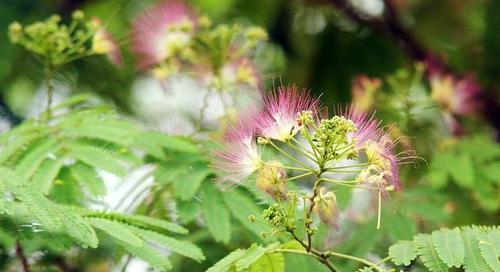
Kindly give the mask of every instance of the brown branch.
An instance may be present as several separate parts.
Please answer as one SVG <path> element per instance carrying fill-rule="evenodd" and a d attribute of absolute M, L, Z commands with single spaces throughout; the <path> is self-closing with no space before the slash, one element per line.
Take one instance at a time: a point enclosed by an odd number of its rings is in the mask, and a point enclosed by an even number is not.
<path fill-rule="evenodd" d="M 16 254 L 19 259 L 21 263 L 22 269 L 23 272 L 30 272 L 29 265 L 26 256 L 24 255 L 24 251 L 22 246 L 21 244 L 18 239 L 18 241 L 16 241 L 15 250 Z"/>

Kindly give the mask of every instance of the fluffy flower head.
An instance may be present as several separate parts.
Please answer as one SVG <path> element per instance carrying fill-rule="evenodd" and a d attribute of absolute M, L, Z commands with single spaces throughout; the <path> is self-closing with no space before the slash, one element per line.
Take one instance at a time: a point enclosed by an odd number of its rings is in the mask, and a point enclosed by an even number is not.
<path fill-rule="evenodd" d="M 136 18 L 133 24 L 133 51 L 139 56 L 139 68 L 143 70 L 161 62 L 187 47 L 191 42 L 196 25 L 196 18 L 194 14 L 186 4 L 179 0 L 164 0 L 156 5 L 146 10 Z"/>
<path fill-rule="evenodd" d="M 395 143 L 387 135 L 383 135 L 378 141 L 369 140 L 365 145 L 365 150 L 369 166 L 359 174 L 358 179 L 360 182 L 367 183 L 388 191 L 394 190 L 399 191 L 401 188 L 401 182 L 399 178 L 398 158 L 394 151 Z"/>
<path fill-rule="evenodd" d="M 341 108 L 339 115 L 343 116 L 354 123 L 356 130 L 349 135 L 355 143 L 356 150 L 363 148 L 368 141 L 375 141 L 379 139 L 383 135 L 383 131 L 380 127 L 379 122 L 374 118 L 373 114 L 369 114 L 364 112 L 359 111 L 355 106 L 351 106 L 346 109 L 342 110 Z"/>
<path fill-rule="evenodd" d="M 280 87 L 277 92 L 268 93 L 264 98 L 263 108 L 256 114 L 252 125 L 256 127 L 259 134 L 266 138 L 273 139 L 285 142 L 292 138 L 299 132 L 303 125 L 299 118 L 302 112 L 311 112 L 313 116 L 317 116 L 320 105 L 319 100 L 312 98 L 307 91 L 299 92 L 296 87 Z"/>
<path fill-rule="evenodd" d="M 227 134 L 223 143 L 223 150 L 214 152 L 215 158 L 213 166 L 225 174 L 221 180 L 227 182 L 239 184 L 246 178 L 259 169 L 262 165 L 260 149 L 257 147 L 253 128 L 242 124 L 241 124 Z"/>
<path fill-rule="evenodd" d="M 468 115 L 474 113 L 478 107 L 478 97 L 480 94 L 480 86 L 470 77 L 466 77 L 457 79 L 451 75 L 444 75 L 439 74 L 431 76 L 431 97 L 439 104 L 443 111 L 459 115 Z"/>

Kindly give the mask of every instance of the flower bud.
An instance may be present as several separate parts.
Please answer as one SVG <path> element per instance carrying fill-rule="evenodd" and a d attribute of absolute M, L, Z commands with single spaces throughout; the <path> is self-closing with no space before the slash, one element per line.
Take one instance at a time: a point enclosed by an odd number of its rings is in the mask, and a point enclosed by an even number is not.
<path fill-rule="evenodd" d="M 18 22 L 14 22 L 9 25 L 9 36 L 10 40 L 14 43 L 18 42 L 21 39 L 22 35 L 23 26 Z"/>
<path fill-rule="evenodd" d="M 277 161 L 269 161 L 259 169 L 258 173 L 257 171 L 256 185 L 259 189 L 270 195 L 274 198 L 285 199 L 286 197 L 286 184 L 284 179 L 286 178 L 286 173 L 282 167 L 281 163 Z"/>
<path fill-rule="evenodd" d="M 337 206 L 337 202 L 335 194 L 326 190 L 325 188 L 321 188 L 319 194 L 314 199 L 314 206 L 313 210 L 317 215 L 321 221 L 325 224 L 332 226 L 336 226 L 337 219 L 338 213 Z"/>
<path fill-rule="evenodd" d="M 73 15 L 71 15 L 74 20 L 83 20 L 85 16 L 84 12 L 81 10 L 76 10 L 71 14 Z"/>

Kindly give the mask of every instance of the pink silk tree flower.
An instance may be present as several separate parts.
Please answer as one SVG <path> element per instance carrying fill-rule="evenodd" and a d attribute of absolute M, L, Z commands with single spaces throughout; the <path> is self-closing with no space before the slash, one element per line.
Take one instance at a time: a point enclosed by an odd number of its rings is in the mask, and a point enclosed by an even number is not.
<path fill-rule="evenodd" d="M 356 127 L 356 131 L 351 133 L 349 136 L 355 142 L 355 146 L 358 150 L 364 147 L 368 141 L 375 141 L 381 138 L 384 133 L 380 126 L 380 124 L 375 118 L 373 114 L 369 114 L 358 110 L 356 106 L 352 105 L 346 109 L 342 109 L 338 110 L 338 115 L 342 116 L 352 121 Z"/>
<path fill-rule="evenodd" d="M 94 35 L 93 39 L 92 44 L 93 51 L 99 54 L 106 54 L 107 58 L 116 66 L 122 66 L 122 58 L 119 46 L 110 33 L 106 30 L 102 28 L 97 31 Z"/>
<path fill-rule="evenodd" d="M 399 176 L 399 168 L 398 164 L 400 160 L 394 150 L 395 150 L 396 143 L 390 139 L 388 135 L 384 135 L 377 141 L 370 140 L 366 143 L 365 150 L 368 161 L 370 164 L 367 169 L 363 170 L 358 177 L 359 181 L 362 182 L 374 185 L 381 189 L 390 191 L 393 190 L 400 191 L 402 186 Z"/>
<path fill-rule="evenodd" d="M 197 18 L 192 10 L 181 0 L 163 0 L 156 5 L 147 9 L 134 20 L 132 28 L 132 50 L 138 57 L 138 65 L 140 70 L 145 70 L 171 57 L 179 51 L 185 48 L 191 43 L 197 23 Z"/>
<path fill-rule="evenodd" d="M 236 184 L 240 184 L 249 176 L 260 168 L 262 164 L 261 157 L 261 151 L 258 147 L 256 141 L 253 127 L 241 122 L 238 126 L 228 133 L 222 143 L 222 150 L 214 152 L 214 156 L 213 167 L 221 171 L 223 174 L 219 181 Z"/>
<path fill-rule="evenodd" d="M 118 44 L 110 33 L 106 29 L 102 24 L 101 20 L 96 17 L 91 18 L 91 22 L 97 29 L 92 39 L 92 50 L 97 54 L 105 54 L 112 63 L 117 66 L 122 66 L 122 59 L 120 49 Z"/>
<path fill-rule="evenodd" d="M 435 74 L 430 76 L 431 94 L 431 98 L 438 103 L 444 112 L 462 116 L 470 115 L 476 112 L 480 106 L 478 98 L 481 92 L 480 87 L 470 75 L 462 78 L 457 78 L 452 75 L 446 74 Z"/>
<path fill-rule="evenodd" d="M 375 99 L 376 93 L 380 88 L 382 84 L 381 80 L 377 78 L 370 78 L 365 75 L 359 75 L 354 78 L 351 92 L 352 96 L 352 104 L 356 105 L 357 109 L 363 112 L 367 112 L 374 109 L 375 104 Z"/>
<path fill-rule="evenodd" d="M 248 57 L 242 57 L 235 60 L 230 60 L 221 67 L 219 71 L 213 71 L 208 64 L 197 65 L 195 71 L 197 75 L 201 80 L 204 85 L 214 87 L 219 90 L 230 91 L 235 89 L 238 87 L 246 85 L 253 88 L 260 89 L 261 85 L 261 78 L 255 66 Z"/>
<path fill-rule="evenodd" d="M 299 92 L 295 86 L 285 87 L 281 86 L 278 90 L 266 94 L 263 99 L 263 105 L 260 111 L 257 111 L 251 121 L 253 126 L 256 127 L 257 131 L 262 137 L 286 142 L 293 137 L 299 132 L 303 125 L 298 119 L 301 113 L 308 112 L 316 119 L 321 110 L 319 100 L 310 96 L 309 92 L 305 91 Z"/>

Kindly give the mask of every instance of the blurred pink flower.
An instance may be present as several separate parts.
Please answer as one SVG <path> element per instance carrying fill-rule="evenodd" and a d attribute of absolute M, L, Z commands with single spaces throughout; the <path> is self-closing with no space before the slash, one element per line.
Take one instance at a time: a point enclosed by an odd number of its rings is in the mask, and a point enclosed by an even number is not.
<path fill-rule="evenodd" d="M 254 88 L 260 89 L 261 85 L 261 81 L 260 76 L 256 68 L 249 58 L 245 57 L 242 57 L 235 60 L 230 61 L 223 65 L 219 71 L 212 71 L 208 65 L 199 65 L 196 70 L 197 74 L 201 79 L 202 83 L 208 86 L 214 86 L 217 88 L 225 90 L 229 88 L 233 89 L 239 86 L 248 85 Z"/>
<path fill-rule="evenodd" d="M 448 74 L 430 74 L 431 95 L 432 99 L 437 102 L 444 112 L 464 116 L 473 114 L 478 110 L 479 106 L 478 98 L 481 92 L 480 87 L 475 81 L 472 76 L 468 76 L 460 78 L 456 78 L 455 76 Z"/>
<path fill-rule="evenodd" d="M 122 59 L 120 49 L 117 43 L 111 34 L 107 31 L 105 27 L 103 27 L 100 19 L 96 17 L 91 18 L 91 23 L 95 25 L 97 29 L 92 39 L 92 49 L 95 53 L 100 54 L 106 54 L 108 58 L 114 65 L 118 66 L 122 66 Z"/>
<path fill-rule="evenodd" d="M 153 6 L 147 9 L 134 20 L 132 28 L 132 50 L 138 55 L 138 65 L 141 70 L 145 70 L 156 64 L 160 63 L 166 59 L 172 56 L 179 50 L 183 49 L 190 44 L 197 21 L 195 14 L 182 0 L 164 0 Z"/>
<path fill-rule="evenodd" d="M 363 112 L 369 111 L 374 109 L 375 104 L 375 96 L 376 92 L 380 87 L 382 83 L 380 79 L 376 78 L 370 78 L 365 75 L 359 75 L 354 78 L 351 92 L 352 96 L 352 104 L 356 105 L 357 109 Z"/>

